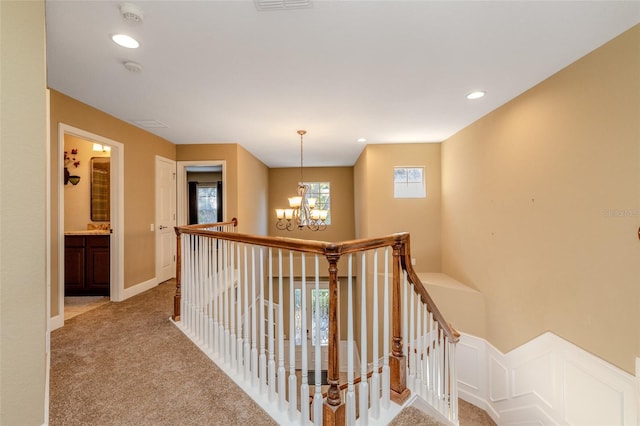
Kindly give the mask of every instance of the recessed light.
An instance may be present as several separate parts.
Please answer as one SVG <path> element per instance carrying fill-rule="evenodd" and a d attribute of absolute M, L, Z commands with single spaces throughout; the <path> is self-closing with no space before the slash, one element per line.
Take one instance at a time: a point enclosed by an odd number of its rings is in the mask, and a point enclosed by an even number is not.
<path fill-rule="evenodd" d="M 357 141 L 358 142 L 362 143 L 367 142 L 367 139 L 365 138 L 358 138 Z"/>
<path fill-rule="evenodd" d="M 116 34 L 111 37 L 114 42 L 119 45 L 126 48 L 138 48 L 140 44 L 139 43 L 138 41 L 129 36 L 122 34 Z"/>
<path fill-rule="evenodd" d="M 466 98 L 471 100 L 476 99 L 482 98 L 486 93 L 483 91 L 474 91 L 468 94 L 467 94 Z"/>

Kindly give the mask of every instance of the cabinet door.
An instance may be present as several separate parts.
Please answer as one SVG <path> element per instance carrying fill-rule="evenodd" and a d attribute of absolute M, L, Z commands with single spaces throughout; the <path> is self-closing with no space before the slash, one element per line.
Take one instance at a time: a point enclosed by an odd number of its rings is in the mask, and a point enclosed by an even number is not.
<path fill-rule="evenodd" d="M 66 246 L 65 249 L 65 268 L 64 272 L 65 290 L 65 295 L 81 295 L 84 288 L 85 264 L 85 250 L 83 246 L 75 247 Z"/>
<path fill-rule="evenodd" d="M 107 235 L 102 236 L 93 236 L 87 237 L 86 252 L 85 295 L 101 295 L 108 296 L 110 288 L 110 252 L 109 241 L 110 237 Z"/>

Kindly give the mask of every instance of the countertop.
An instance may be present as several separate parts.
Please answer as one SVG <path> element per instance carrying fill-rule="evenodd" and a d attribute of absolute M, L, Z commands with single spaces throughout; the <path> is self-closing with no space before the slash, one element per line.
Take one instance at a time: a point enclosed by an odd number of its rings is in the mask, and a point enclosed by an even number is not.
<path fill-rule="evenodd" d="M 80 230 L 76 231 L 65 231 L 64 235 L 109 235 L 111 231 L 107 230 Z"/>

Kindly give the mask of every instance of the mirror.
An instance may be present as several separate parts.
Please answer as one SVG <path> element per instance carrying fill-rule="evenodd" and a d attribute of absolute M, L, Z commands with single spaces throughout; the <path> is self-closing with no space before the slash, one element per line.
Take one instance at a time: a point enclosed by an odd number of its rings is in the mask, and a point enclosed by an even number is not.
<path fill-rule="evenodd" d="M 110 158 L 106 157 L 92 157 L 90 161 L 91 190 L 90 203 L 91 221 L 110 221 Z"/>

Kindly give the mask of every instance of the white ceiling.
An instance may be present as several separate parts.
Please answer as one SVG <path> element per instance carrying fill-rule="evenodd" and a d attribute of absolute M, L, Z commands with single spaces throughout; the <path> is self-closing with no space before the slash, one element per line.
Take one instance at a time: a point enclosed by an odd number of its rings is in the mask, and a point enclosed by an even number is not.
<path fill-rule="evenodd" d="M 141 24 L 121 18 L 118 1 L 46 1 L 48 86 L 130 123 L 147 120 L 163 123 L 167 127 L 146 129 L 176 144 L 203 143 L 239 143 L 271 167 L 287 167 L 300 165 L 298 128 L 308 130 L 304 143 L 304 166 L 353 165 L 365 145 L 355 140 L 363 136 L 370 143 L 440 142 L 636 24 L 640 22 L 640 1 L 525 1 L 374 1 L 315 0 L 307 10 L 258 11 L 253 1 L 131 1 L 145 12 Z M 113 33 L 128 33 L 142 44 L 138 49 L 123 49 L 109 39 Z M 487 97 L 469 102 L 464 95 L 478 89 L 487 91 Z M 140 73 L 129 72 L 121 64 L 132 60 L 144 66 Z"/>

